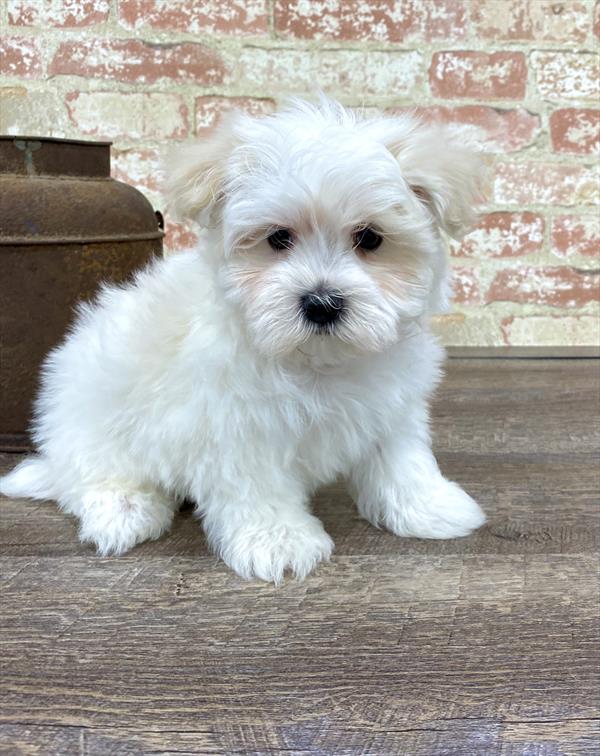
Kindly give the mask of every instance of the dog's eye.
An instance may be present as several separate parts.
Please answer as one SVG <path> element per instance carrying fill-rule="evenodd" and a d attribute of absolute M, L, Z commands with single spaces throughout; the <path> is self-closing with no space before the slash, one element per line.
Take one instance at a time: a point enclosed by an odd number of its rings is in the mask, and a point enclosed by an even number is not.
<path fill-rule="evenodd" d="M 294 237 L 293 233 L 290 229 L 280 228 L 271 233 L 267 238 L 267 240 L 272 249 L 276 251 L 281 251 L 289 249 L 293 246 Z"/>
<path fill-rule="evenodd" d="M 383 240 L 381 235 L 379 234 L 371 228 L 367 226 L 356 230 L 353 234 L 353 241 L 354 247 L 366 251 L 374 251 L 380 246 Z"/>

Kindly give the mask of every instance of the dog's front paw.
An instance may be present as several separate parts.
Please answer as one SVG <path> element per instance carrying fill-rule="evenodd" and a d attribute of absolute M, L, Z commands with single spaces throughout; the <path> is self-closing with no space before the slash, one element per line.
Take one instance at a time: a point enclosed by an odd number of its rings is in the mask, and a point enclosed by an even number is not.
<path fill-rule="evenodd" d="M 448 539 L 466 536 L 484 524 L 486 519 L 485 515 L 477 503 L 458 484 L 442 479 L 431 487 L 415 489 L 405 488 L 399 491 L 390 501 L 382 502 L 377 507 L 368 507 L 364 514 L 373 524 L 384 527 L 400 536 L 430 539 Z"/>
<path fill-rule="evenodd" d="M 268 519 L 240 524 L 235 531 L 225 534 L 212 531 L 209 536 L 222 560 L 239 575 L 246 579 L 256 578 L 278 584 L 282 582 L 285 570 L 289 570 L 299 579 L 306 577 L 319 562 L 329 560 L 334 547 L 333 542 L 317 518 L 307 513 L 303 518 L 291 521 Z"/>

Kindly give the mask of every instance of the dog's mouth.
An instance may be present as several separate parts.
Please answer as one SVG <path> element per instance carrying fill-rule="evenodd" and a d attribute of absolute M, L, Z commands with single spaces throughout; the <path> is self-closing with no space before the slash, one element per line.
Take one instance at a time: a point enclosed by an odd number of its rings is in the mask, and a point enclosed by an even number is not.
<path fill-rule="evenodd" d="M 325 324 L 310 324 L 310 331 L 311 335 L 322 336 L 330 336 L 335 334 L 336 330 L 338 330 L 338 323 L 327 323 Z"/>

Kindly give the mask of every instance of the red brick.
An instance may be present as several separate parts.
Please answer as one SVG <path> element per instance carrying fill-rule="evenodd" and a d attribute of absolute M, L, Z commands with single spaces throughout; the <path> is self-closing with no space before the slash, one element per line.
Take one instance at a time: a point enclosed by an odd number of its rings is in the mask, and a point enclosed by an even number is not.
<path fill-rule="evenodd" d="M 570 206 L 579 204 L 586 205 L 599 204 L 599 178 L 596 166 L 574 165 L 563 165 L 554 163 L 518 162 L 500 162 L 495 165 L 494 188 L 493 192 L 495 201 L 499 204 L 520 206 L 535 204 L 550 205 L 554 204 Z"/>
<path fill-rule="evenodd" d="M 567 258 L 575 255 L 596 256 L 600 254 L 600 219 L 596 216 L 563 215 L 553 219 L 551 234 L 551 252 L 558 257 Z"/>
<path fill-rule="evenodd" d="M 481 303 L 481 296 L 479 280 L 476 272 L 473 268 L 461 267 L 453 267 L 452 274 L 452 279 L 453 299 L 455 303 L 468 305 Z"/>
<path fill-rule="evenodd" d="M 166 253 L 174 253 L 187 249 L 196 247 L 198 240 L 198 236 L 196 232 L 187 225 L 170 221 L 167 215 L 165 219 L 165 236 L 163 240 L 163 245 Z"/>
<path fill-rule="evenodd" d="M 132 39 L 96 39 L 94 40 L 68 41 L 61 43 L 50 66 L 50 75 L 65 74 L 129 82 L 152 83 L 160 79 L 170 79 L 178 82 L 189 81 L 203 85 L 219 84 L 224 78 L 224 65 L 218 54 L 213 50 L 203 45 L 194 43 L 166 44 L 150 43 Z"/>
<path fill-rule="evenodd" d="M 329 0 L 325 2 L 311 3 L 304 0 L 275 0 L 274 17 L 276 31 L 287 36 L 304 39 L 359 40 L 373 40 L 385 42 L 400 42 L 410 38 L 426 41 L 463 39 L 466 34 L 467 15 L 464 0 L 403 0 L 402 4 L 394 0 Z"/>
<path fill-rule="evenodd" d="M 170 0 L 166 3 L 162 0 L 121 0 L 119 4 L 120 21 L 126 27 L 136 29 L 147 27 L 159 29 L 170 29 L 195 34 L 223 33 L 228 34 L 259 34 L 268 32 L 268 16 L 266 0 L 210 0 L 202 2 L 193 2 L 189 0 Z"/>
<path fill-rule="evenodd" d="M 23 26 L 84 27 L 105 22 L 109 18 L 110 8 L 110 0 L 76 0 L 76 2 L 48 2 L 48 0 L 8 0 L 8 16 L 10 24 Z"/>
<path fill-rule="evenodd" d="M 598 55 L 594 53 L 574 52 L 534 51 L 531 55 L 532 65 L 536 74 L 537 88 L 542 96 L 549 99 L 572 99 L 587 98 L 596 100 L 600 92 L 599 80 L 600 74 Z"/>
<path fill-rule="evenodd" d="M 103 139 L 125 139 L 129 140 L 183 138 L 188 134 L 188 109 L 180 95 L 165 93 L 118 92 L 69 92 L 66 97 L 66 105 L 71 123 L 76 127 L 79 134 L 94 136 Z"/>
<path fill-rule="evenodd" d="M 435 106 L 412 109 L 408 108 L 390 108 L 386 112 L 393 114 L 409 110 L 428 121 L 465 125 L 476 126 L 481 132 L 486 150 L 496 152 L 511 152 L 520 150 L 531 145 L 540 133 L 540 116 L 521 108 L 513 109 L 503 109 L 479 105 L 465 105 L 455 107 Z"/>
<path fill-rule="evenodd" d="M 196 133 L 200 134 L 209 130 L 216 124 L 223 113 L 233 109 L 241 110 L 255 116 L 265 115 L 273 111 L 275 107 L 274 100 L 266 98 L 265 99 L 244 97 L 226 97 L 202 96 L 195 99 L 195 115 Z"/>
<path fill-rule="evenodd" d="M 444 51 L 433 54 L 429 74 L 431 91 L 435 96 L 449 98 L 522 99 L 525 94 L 527 75 L 527 67 L 524 54 L 520 52 L 500 52 L 488 53 L 477 51 Z"/>
<path fill-rule="evenodd" d="M 571 267 L 522 267 L 515 269 L 504 269 L 497 272 L 486 295 L 486 302 L 506 301 L 524 304 L 538 304 L 559 307 L 578 307 L 593 302 L 600 301 L 600 289 L 598 275 L 593 272 L 581 271 Z"/>
<path fill-rule="evenodd" d="M 597 153 L 600 149 L 600 110 L 588 109 L 569 109 L 555 110 L 550 117 L 550 131 L 554 151 L 579 154 L 588 154 Z"/>
<path fill-rule="evenodd" d="M 589 23 L 589 10 L 583 0 L 473 0 L 472 13 L 473 28 L 478 38 L 487 40 L 524 41 L 540 40 L 549 41 L 582 42 L 586 39 Z"/>
<path fill-rule="evenodd" d="M 24 78 L 35 78 L 40 76 L 42 72 L 42 63 L 40 47 L 36 39 L 15 36 L 11 37 L 3 36 L 0 40 L 0 75 Z"/>
<path fill-rule="evenodd" d="M 476 228 L 463 239 L 461 243 L 453 243 L 452 248 L 452 256 L 464 257 L 493 258 L 519 256 L 537 253 L 541 251 L 544 239 L 544 219 L 540 214 L 531 212 L 514 213 L 506 212 L 496 212 L 485 215 L 481 218 Z"/>

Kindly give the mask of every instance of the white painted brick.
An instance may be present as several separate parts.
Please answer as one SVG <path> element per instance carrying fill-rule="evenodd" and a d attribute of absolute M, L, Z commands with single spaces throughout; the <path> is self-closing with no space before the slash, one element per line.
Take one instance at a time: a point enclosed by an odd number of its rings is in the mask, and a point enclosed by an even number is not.
<path fill-rule="evenodd" d="M 353 95 L 357 97 L 376 95 L 388 98 L 407 95 L 415 90 L 420 80 L 421 54 L 417 51 L 401 51 L 395 52 L 351 50 L 294 50 L 286 49 L 272 50 L 250 47 L 245 47 L 241 52 L 231 80 L 235 85 L 260 96 L 268 96 L 299 92 L 310 93 L 319 88 L 337 95 Z"/>
<path fill-rule="evenodd" d="M 187 108 L 182 98 L 178 94 L 155 93 L 85 92 L 72 92 L 67 95 L 67 106 L 72 123 L 80 135 L 109 139 L 121 138 L 128 141 L 133 141 L 145 138 L 150 140 L 185 137 L 188 131 L 188 115 Z"/>

